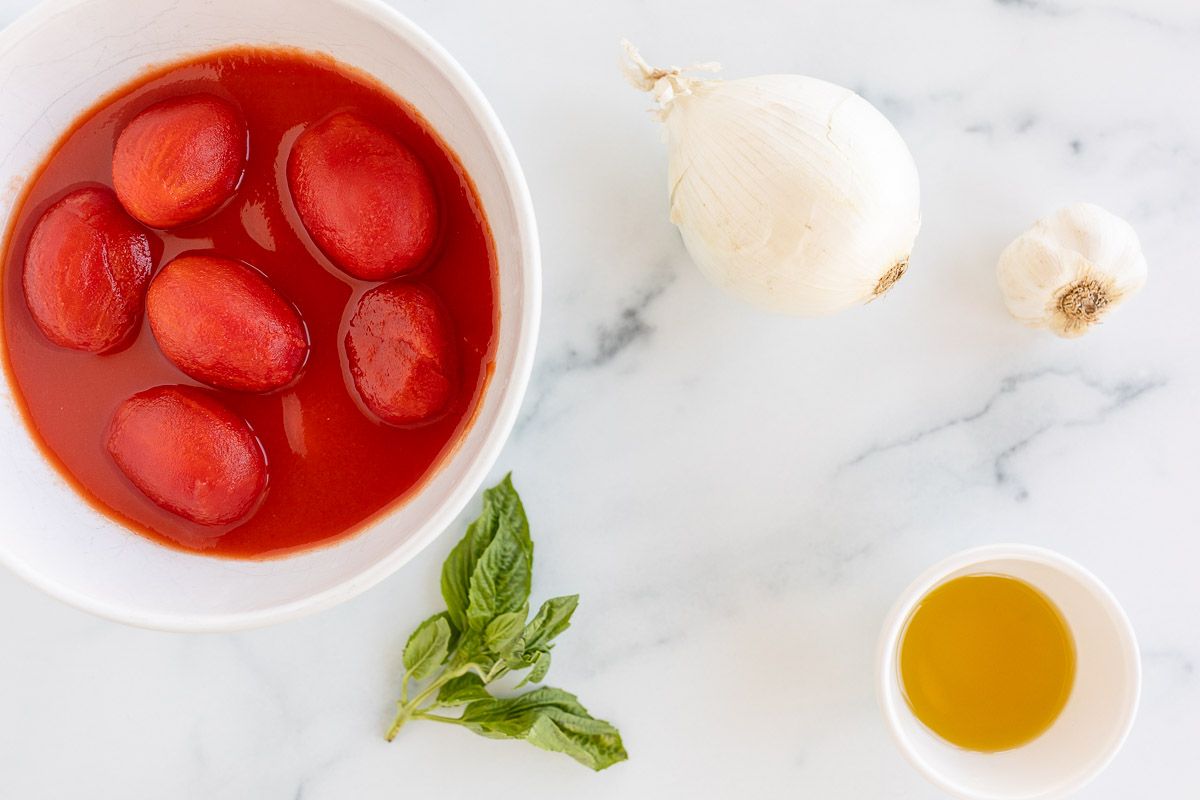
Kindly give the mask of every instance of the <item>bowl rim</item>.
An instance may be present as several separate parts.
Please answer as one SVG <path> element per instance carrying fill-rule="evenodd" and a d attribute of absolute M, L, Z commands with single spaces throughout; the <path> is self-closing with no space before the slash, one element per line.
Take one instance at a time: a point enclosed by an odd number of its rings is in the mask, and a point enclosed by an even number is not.
<path fill-rule="evenodd" d="M 512 373 L 507 378 L 495 421 L 462 478 L 451 489 L 445 502 L 405 541 L 369 567 L 328 588 L 303 598 L 250 611 L 223 613 L 178 613 L 150 611 L 119 602 L 99 599 L 63 583 L 23 562 L 0 545 L 0 563 L 18 576 L 58 600 L 99 617 L 147 629 L 180 632 L 226 632 L 260 627 L 284 622 L 324 610 L 359 595 L 393 574 L 443 534 L 476 494 L 507 441 L 516 422 L 531 375 L 541 316 L 542 286 L 541 256 L 533 203 L 519 159 L 497 114 L 470 75 L 439 42 L 398 10 L 382 0 L 324 0 L 364 14 L 406 42 L 429 61 L 460 94 L 498 160 L 501 177 L 514 207 L 517 237 L 524 256 L 524 273 L 520 301 L 521 329 L 515 347 Z M 48 20 L 90 0 L 45 0 L 24 13 L 0 32 L 0 54 Z M 387 512 L 370 524 L 378 524 L 387 519 Z"/>
<path fill-rule="evenodd" d="M 1132 693 L 1123 711 L 1123 720 L 1118 734 L 1091 767 L 1072 780 L 1047 787 L 1042 791 L 1024 796 L 1024 800 L 1047 800 L 1064 797 L 1077 791 L 1106 769 L 1122 748 L 1132 729 L 1140 701 L 1142 678 L 1140 651 L 1132 624 L 1112 591 L 1095 575 L 1073 559 L 1050 549 L 1028 544 L 1003 543 L 978 546 L 954 553 L 929 567 L 902 591 L 888 613 L 879 636 L 876 657 L 876 692 L 879 708 L 891 737 L 907 761 L 930 782 L 950 795 L 967 800 L 1012 800 L 1008 795 L 1000 796 L 978 791 L 948 779 L 924 758 L 901 728 L 892 700 L 897 645 L 908 618 L 917 603 L 930 591 L 952 573 L 991 561 L 1004 560 L 1027 561 L 1052 568 L 1092 590 L 1107 608 L 1116 624 L 1126 660 L 1132 669 Z"/>

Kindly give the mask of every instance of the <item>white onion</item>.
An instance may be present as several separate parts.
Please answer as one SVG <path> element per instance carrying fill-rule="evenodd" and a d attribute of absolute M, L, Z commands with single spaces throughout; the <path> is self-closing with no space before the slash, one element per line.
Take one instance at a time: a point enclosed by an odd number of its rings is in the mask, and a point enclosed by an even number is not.
<path fill-rule="evenodd" d="M 779 74 L 729 81 L 687 77 L 681 69 L 653 70 L 627 42 L 626 72 L 634 86 L 654 94 L 667 132 L 670 215 L 695 263 L 717 286 L 755 305 L 775 311 L 811 316 L 828 314 L 879 297 L 905 273 L 920 223 L 918 174 L 912 156 L 897 131 L 879 111 L 850 90 L 810 77 Z M 713 64 L 690 69 L 714 69 Z"/>

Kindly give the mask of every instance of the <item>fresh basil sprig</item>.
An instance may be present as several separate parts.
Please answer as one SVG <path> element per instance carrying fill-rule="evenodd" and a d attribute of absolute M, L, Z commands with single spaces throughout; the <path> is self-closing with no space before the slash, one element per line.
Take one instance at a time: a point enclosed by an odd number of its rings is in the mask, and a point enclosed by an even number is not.
<path fill-rule="evenodd" d="M 510 672 L 528 671 L 517 687 L 542 681 L 549 670 L 554 639 L 568 628 L 578 602 L 578 595 L 551 598 L 529 619 L 533 550 L 526 513 L 509 476 L 483 494 L 483 511 L 452 551 L 443 566 L 441 588 L 447 609 L 423 621 L 409 638 L 402 654 L 405 668 L 397 714 L 386 736 L 390 742 L 410 719 L 422 719 L 458 725 L 490 738 L 521 739 L 545 750 L 564 753 L 597 771 L 628 758 L 617 729 L 607 722 L 592 718 L 575 696 L 560 689 L 541 687 L 511 698 L 493 697 L 488 686 Z M 441 709 L 465 706 L 459 717 L 438 713 Z"/>

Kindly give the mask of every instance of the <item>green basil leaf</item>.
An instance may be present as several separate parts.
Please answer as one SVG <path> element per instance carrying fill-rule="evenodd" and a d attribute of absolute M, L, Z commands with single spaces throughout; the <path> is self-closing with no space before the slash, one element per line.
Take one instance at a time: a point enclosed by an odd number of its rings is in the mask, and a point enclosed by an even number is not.
<path fill-rule="evenodd" d="M 609 723 L 586 716 L 571 715 L 561 712 L 550 711 L 541 713 L 524 738 L 530 743 L 547 751 L 563 753 L 597 772 L 628 758 L 618 730 Z"/>
<path fill-rule="evenodd" d="M 403 654 L 403 662 L 406 670 L 413 679 L 420 680 L 428 676 L 445 661 L 448 655 L 451 636 L 451 629 L 445 611 L 427 619 L 419 625 L 407 641 Z"/>
<path fill-rule="evenodd" d="M 452 550 L 444 563 L 441 578 L 441 589 L 449 617 L 455 628 L 460 631 L 465 630 L 470 575 L 474 567 L 474 561 L 470 553 L 473 544 L 469 532 Z"/>
<path fill-rule="evenodd" d="M 473 673 L 467 674 L 451 679 L 440 688 L 437 699 L 438 704 L 442 706 L 456 706 L 478 700 L 491 698 L 479 676 Z"/>
<path fill-rule="evenodd" d="M 506 666 L 509 671 L 515 672 L 527 669 L 533 665 L 535 658 L 540 651 L 531 651 L 523 649 L 519 652 L 515 650 L 507 655 L 504 659 Z"/>
<path fill-rule="evenodd" d="M 470 664 L 475 664 L 484 672 L 488 671 L 495 662 L 494 658 L 486 652 L 482 632 L 473 630 L 467 630 L 460 636 L 458 644 L 450 658 L 450 667 L 454 669 Z"/>
<path fill-rule="evenodd" d="M 538 683 L 544 680 L 550 667 L 551 661 L 551 652 L 548 650 L 544 651 L 535 651 L 527 658 L 532 668 L 515 688 L 521 688 L 527 684 L 532 683 Z"/>
<path fill-rule="evenodd" d="M 482 630 L 497 616 L 527 607 L 531 586 L 532 565 L 531 554 L 523 545 L 518 534 L 508 527 L 501 527 L 478 561 L 470 581 L 467 621 L 469 629 Z"/>
<path fill-rule="evenodd" d="M 511 473 L 509 473 L 493 488 L 485 492 L 485 500 L 491 506 L 498 521 L 498 528 L 505 527 L 514 533 L 532 559 L 533 548 L 527 516 L 520 498 L 511 481 Z"/>
<path fill-rule="evenodd" d="M 543 749 L 566 754 L 595 770 L 600 770 L 627 758 L 619 732 L 610 723 L 592 718 L 574 695 L 552 687 L 543 687 L 513 698 L 480 700 L 469 703 L 459 722 L 476 732 L 494 738 L 515 738 L 524 739 Z"/>
<path fill-rule="evenodd" d="M 570 620 L 578 605 L 579 595 L 571 595 L 549 599 L 541 606 L 533 619 L 525 629 L 524 636 L 527 650 L 544 650 L 549 643 L 570 626 Z"/>
<path fill-rule="evenodd" d="M 512 484 L 510 473 L 500 483 L 483 493 L 483 506 L 480 516 L 470 524 L 464 537 L 452 550 L 444 564 L 441 579 L 441 589 L 452 624 L 459 631 L 466 630 L 471 578 L 480 559 L 499 531 L 504 528 L 512 531 L 527 552 L 531 565 L 533 547 L 523 506 Z"/>
<path fill-rule="evenodd" d="M 523 650 L 523 647 L 518 648 L 528 613 L 528 607 L 523 607 L 518 610 L 498 615 L 487 624 L 484 635 L 485 644 L 489 651 L 502 658 L 508 657 L 516 651 Z"/>
<path fill-rule="evenodd" d="M 576 697 L 565 691 L 549 687 L 543 687 L 512 698 L 493 698 L 472 702 L 465 710 L 461 720 L 465 724 L 477 724 L 492 731 L 518 735 L 527 731 L 537 713 L 548 708 L 552 708 L 569 713 L 586 715 L 586 711 L 578 702 Z"/>

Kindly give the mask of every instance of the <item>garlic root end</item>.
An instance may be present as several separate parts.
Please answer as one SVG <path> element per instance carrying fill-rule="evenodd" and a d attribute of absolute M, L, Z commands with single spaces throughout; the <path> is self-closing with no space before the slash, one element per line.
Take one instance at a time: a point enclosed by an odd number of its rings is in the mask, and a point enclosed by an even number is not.
<path fill-rule="evenodd" d="M 1116 299 L 1105 284 L 1094 278 L 1084 278 L 1066 286 L 1056 303 L 1056 312 L 1061 318 L 1061 327 L 1064 335 L 1072 337 L 1082 334 L 1086 329 L 1100 320 L 1114 303 Z"/>

